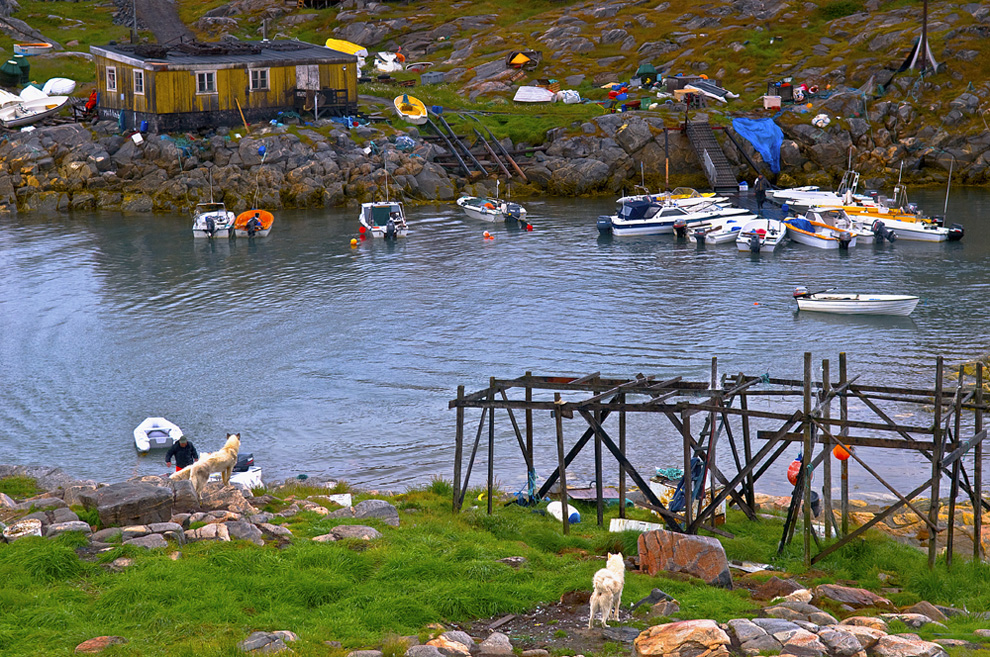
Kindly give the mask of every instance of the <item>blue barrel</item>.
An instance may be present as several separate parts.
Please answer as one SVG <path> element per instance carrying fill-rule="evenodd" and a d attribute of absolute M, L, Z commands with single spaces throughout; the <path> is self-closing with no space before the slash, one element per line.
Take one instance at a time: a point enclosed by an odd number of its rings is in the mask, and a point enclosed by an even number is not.
<path fill-rule="evenodd" d="M 145 133 L 143 132 L 147 132 L 148 128 L 148 121 L 146 120 L 142 120 L 140 124 L 140 132 Z"/>
<path fill-rule="evenodd" d="M 431 111 L 435 114 L 440 115 L 443 111 L 443 106 L 434 105 L 431 107 Z"/>

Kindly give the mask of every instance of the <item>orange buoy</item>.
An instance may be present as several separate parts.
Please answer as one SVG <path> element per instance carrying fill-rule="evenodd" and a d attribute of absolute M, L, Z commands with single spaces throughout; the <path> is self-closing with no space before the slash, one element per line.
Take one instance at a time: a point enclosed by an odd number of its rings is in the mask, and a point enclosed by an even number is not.
<path fill-rule="evenodd" d="M 359 228 L 359 234 L 363 235 L 365 234 L 367 229 L 366 228 L 363 224 Z"/>
<path fill-rule="evenodd" d="M 833 454 L 838 460 L 842 461 L 846 461 L 851 455 L 849 451 L 841 445 L 836 445 L 833 449 Z"/>
<path fill-rule="evenodd" d="M 802 462 L 798 459 L 794 459 L 788 468 L 787 473 L 787 479 L 792 485 L 796 485 L 798 476 L 800 472 L 802 466 Z"/>

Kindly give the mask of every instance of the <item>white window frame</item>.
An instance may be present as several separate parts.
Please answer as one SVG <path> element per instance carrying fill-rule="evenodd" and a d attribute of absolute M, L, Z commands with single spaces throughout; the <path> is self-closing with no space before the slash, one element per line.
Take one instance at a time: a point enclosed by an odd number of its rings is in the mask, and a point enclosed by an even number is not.
<path fill-rule="evenodd" d="M 145 78 L 144 71 L 140 69 L 133 69 L 133 79 L 134 95 L 145 95 Z"/>
<path fill-rule="evenodd" d="M 195 72 L 196 78 L 196 95 L 217 95 L 218 93 L 216 79 L 217 72 L 215 70 L 211 71 L 199 71 Z M 204 90 L 201 89 L 201 81 L 212 80 L 212 89 Z"/>
<path fill-rule="evenodd" d="M 117 70 L 115 66 L 108 66 L 106 69 L 106 79 L 107 91 L 117 91 Z"/>
<path fill-rule="evenodd" d="M 262 69 L 248 69 L 249 75 L 249 91 L 265 91 L 270 90 L 270 75 L 269 73 L 270 69 L 266 68 Z M 259 80 L 263 75 L 264 81 L 263 79 L 264 84 L 262 85 L 255 86 L 254 82 L 255 78 L 255 74 L 258 74 Z"/>

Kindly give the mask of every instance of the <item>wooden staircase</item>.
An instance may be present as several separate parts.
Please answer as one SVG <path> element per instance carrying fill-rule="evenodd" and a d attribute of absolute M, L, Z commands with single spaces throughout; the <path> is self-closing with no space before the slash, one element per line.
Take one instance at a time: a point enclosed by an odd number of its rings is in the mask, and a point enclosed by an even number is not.
<path fill-rule="evenodd" d="M 710 124 L 706 121 L 687 122 L 686 134 L 699 160 L 714 191 L 718 193 L 735 192 L 739 190 L 733 166 L 729 163 L 716 139 Z"/>

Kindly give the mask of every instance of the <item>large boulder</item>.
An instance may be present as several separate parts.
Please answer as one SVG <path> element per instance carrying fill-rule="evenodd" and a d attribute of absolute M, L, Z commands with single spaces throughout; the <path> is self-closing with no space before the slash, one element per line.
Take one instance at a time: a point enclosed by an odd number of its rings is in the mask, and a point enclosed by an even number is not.
<path fill-rule="evenodd" d="M 641 569 L 654 576 L 661 572 L 677 572 L 686 573 L 699 578 L 712 585 L 732 589 L 732 579 L 724 549 L 716 539 L 708 537 L 683 534 L 662 530 L 654 530 L 640 535 L 638 542 Z"/>
<path fill-rule="evenodd" d="M 712 619 L 682 621 L 651 627 L 641 633 L 634 641 L 635 657 L 729 657 L 730 638 Z"/>
<path fill-rule="evenodd" d="M 922 640 L 912 635 L 886 635 L 880 639 L 874 647 L 871 653 L 875 657 L 947 657 L 947 652 L 938 644 Z"/>
<path fill-rule="evenodd" d="M 138 482 L 124 482 L 111 485 L 91 491 L 84 491 L 79 494 L 79 499 L 87 510 L 97 509 L 102 527 L 138 525 L 169 521 L 172 515 L 173 495 L 169 488 Z"/>
<path fill-rule="evenodd" d="M 813 603 L 820 606 L 821 601 L 825 600 L 848 605 L 854 608 L 879 608 L 897 611 L 891 601 L 864 589 L 831 584 L 823 584 L 814 588 L 813 592 L 814 596 Z"/>
<path fill-rule="evenodd" d="M 354 517 L 359 519 L 376 518 L 388 525 L 398 527 L 400 523 L 397 509 L 390 503 L 384 500 L 374 500 L 364 500 L 353 507 Z"/>

